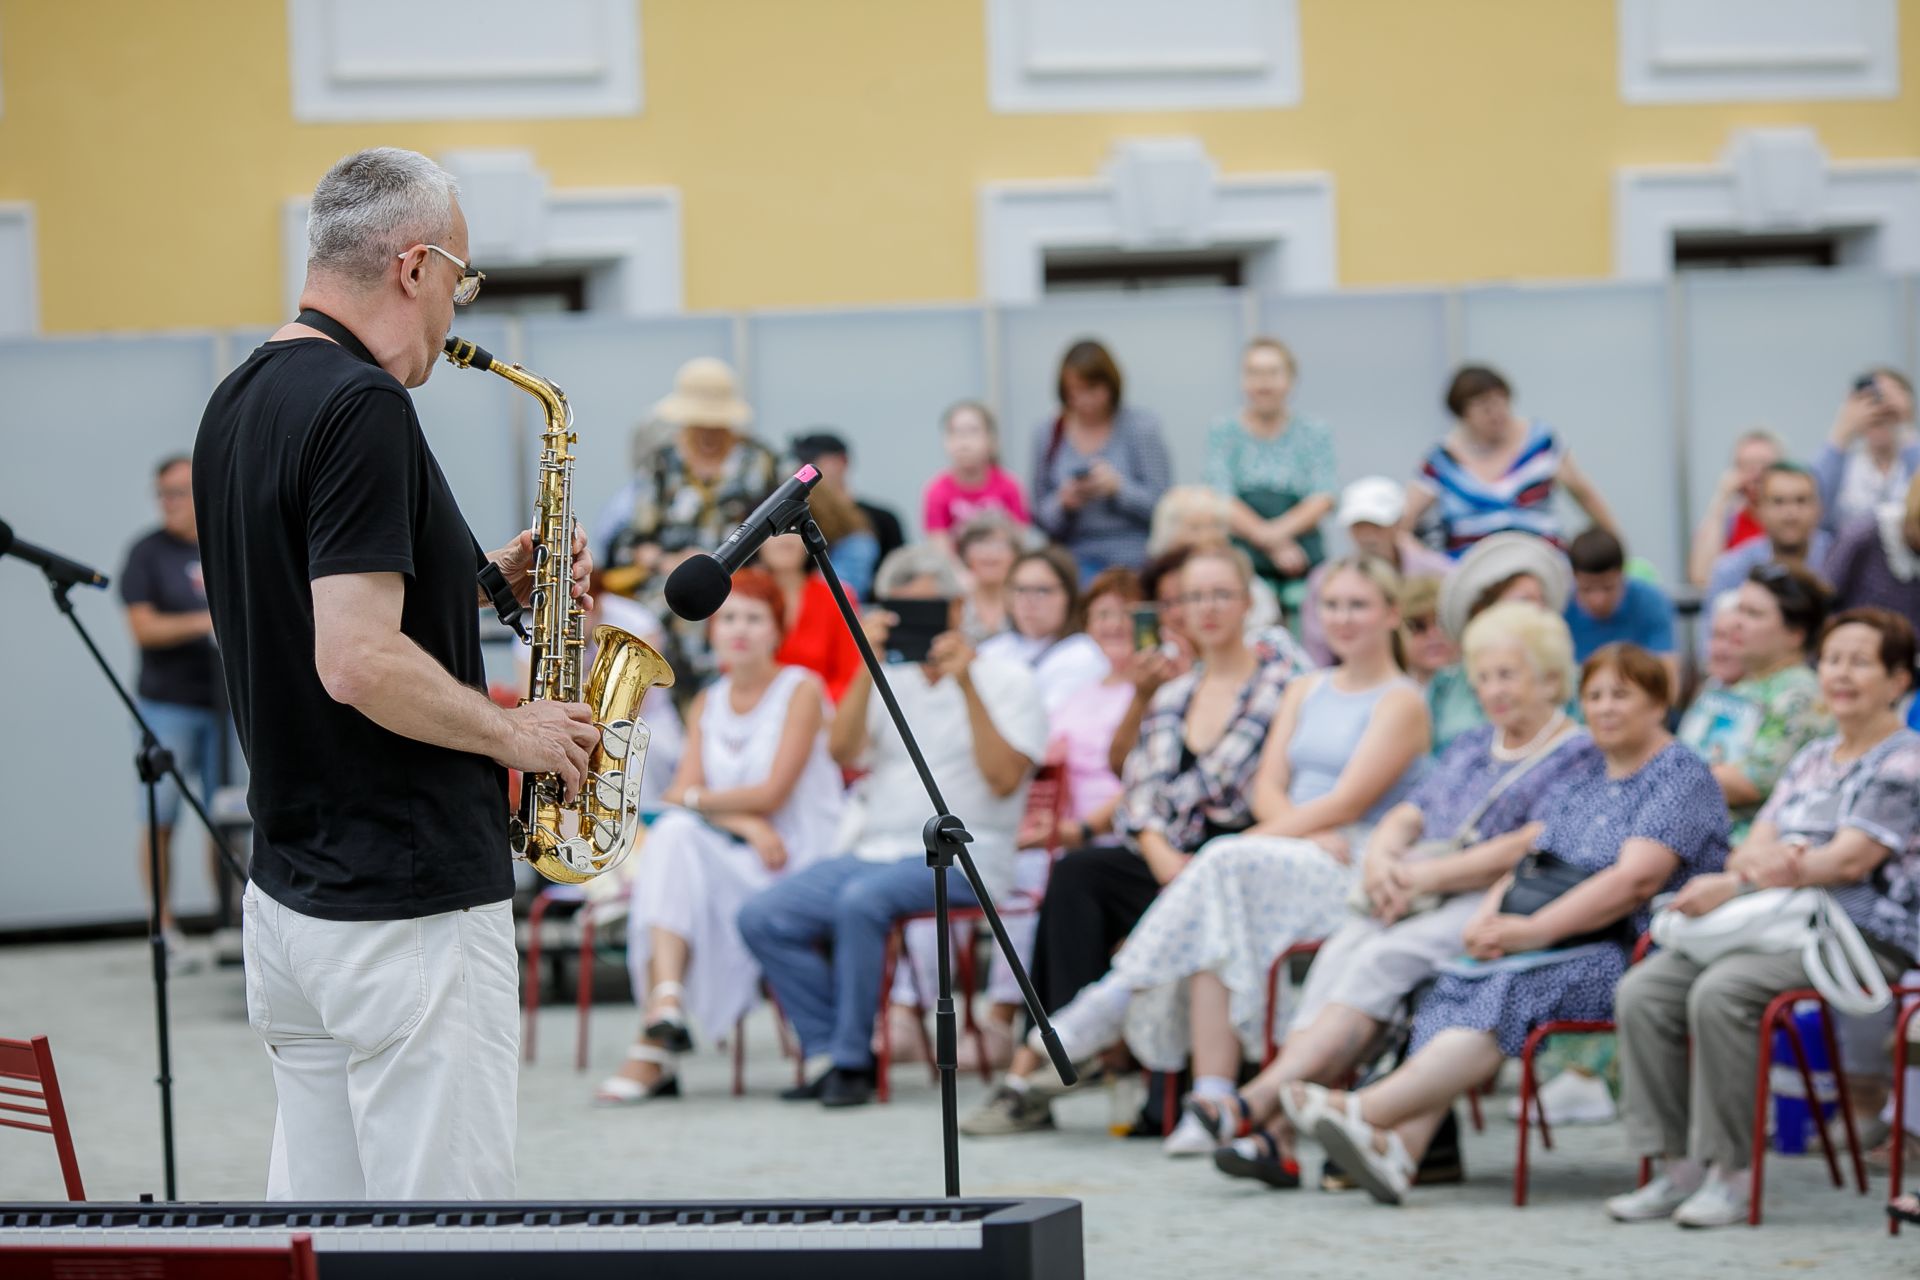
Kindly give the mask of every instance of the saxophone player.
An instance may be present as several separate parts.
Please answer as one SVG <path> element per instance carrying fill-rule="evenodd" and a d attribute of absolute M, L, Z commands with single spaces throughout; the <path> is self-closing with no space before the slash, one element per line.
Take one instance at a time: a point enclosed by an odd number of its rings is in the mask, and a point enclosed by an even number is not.
<path fill-rule="evenodd" d="M 518 1028 L 504 765 L 579 783 L 596 734 L 586 705 L 543 700 L 504 710 L 485 697 L 475 579 L 480 552 L 423 432 L 408 391 L 426 382 L 459 305 L 472 299 L 483 277 L 468 264 L 468 233 L 452 177 L 421 154 L 384 147 L 347 156 L 326 173 L 312 195 L 302 313 L 249 355 L 210 397 L 192 464 L 208 600 L 239 736 L 251 770 L 252 878 L 243 902 L 248 1017 L 267 1046 L 279 1106 L 267 1194 L 297 1200 L 509 1198 L 514 1192 Z M 489 554 L 524 601 L 531 567 L 529 533 Z M 590 566 L 583 537 L 574 544 L 573 591 L 583 594 Z"/>

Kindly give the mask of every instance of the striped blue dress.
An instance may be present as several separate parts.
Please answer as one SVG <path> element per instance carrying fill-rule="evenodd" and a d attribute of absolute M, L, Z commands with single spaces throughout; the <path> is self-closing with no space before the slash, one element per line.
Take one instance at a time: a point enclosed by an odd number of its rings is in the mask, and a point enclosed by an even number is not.
<path fill-rule="evenodd" d="M 1564 548 L 1561 526 L 1552 509 L 1552 498 L 1565 450 L 1550 428 L 1538 422 L 1531 424 L 1526 444 L 1504 474 L 1492 482 L 1475 475 L 1441 441 L 1426 455 L 1415 481 L 1434 495 L 1449 554 L 1458 557 L 1482 538 L 1504 531 L 1532 533 Z"/>

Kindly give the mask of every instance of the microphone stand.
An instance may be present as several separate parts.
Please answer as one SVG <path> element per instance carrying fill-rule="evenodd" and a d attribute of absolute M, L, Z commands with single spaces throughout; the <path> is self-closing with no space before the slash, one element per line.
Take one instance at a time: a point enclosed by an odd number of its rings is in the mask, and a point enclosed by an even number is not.
<path fill-rule="evenodd" d="M 177 1201 L 166 949 L 161 927 L 161 860 L 157 819 L 159 782 L 169 776 L 212 837 L 227 870 L 244 885 L 248 875 L 208 813 L 178 772 L 172 753 L 162 745 L 74 610 L 69 594 L 74 583 L 49 571 L 45 572 L 55 606 L 69 620 L 94 661 L 140 730 L 141 742 L 133 764 L 146 790 L 150 903 L 148 923 L 157 1030 L 158 1064 L 165 1191 L 167 1201 Z"/>
<path fill-rule="evenodd" d="M 947 806 L 828 556 L 828 544 L 809 511 L 802 506 L 798 528 L 812 560 L 828 584 L 842 618 L 860 652 L 865 665 L 920 778 L 934 812 L 921 831 L 927 862 L 934 876 L 938 969 L 936 1008 L 936 1058 L 941 1090 L 945 1196 L 960 1197 L 957 1100 L 957 1032 L 950 957 L 951 932 L 947 872 L 956 862 L 965 875 L 1000 950 L 1018 984 L 1027 1007 L 1062 1083 L 1073 1085 L 1078 1077 L 1033 987 L 966 847 L 974 838 Z"/>

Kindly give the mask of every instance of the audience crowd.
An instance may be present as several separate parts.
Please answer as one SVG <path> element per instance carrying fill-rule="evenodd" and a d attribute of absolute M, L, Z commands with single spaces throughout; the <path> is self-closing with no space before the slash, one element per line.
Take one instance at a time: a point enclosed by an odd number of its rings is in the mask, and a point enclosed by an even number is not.
<path fill-rule="evenodd" d="M 1688 626 L 1598 489 L 1547 422 L 1517 413 L 1509 380 L 1483 364 L 1460 368 L 1442 393 L 1453 427 L 1403 473 L 1337 484 L 1340 427 L 1294 409 L 1300 368 L 1284 343 L 1260 337 L 1244 350 L 1239 405 L 1191 431 L 1203 485 L 1173 487 L 1168 432 L 1099 341 L 1074 342 L 1058 364 L 1056 412 L 1035 426 L 1024 468 L 1006 464 L 988 407 L 964 400 L 924 428 L 946 451 L 918 511 L 925 541 L 903 545 L 898 514 L 858 496 L 845 441 L 814 427 L 784 452 L 823 467 L 814 512 L 943 795 L 973 833 L 972 855 L 1084 1080 L 1144 1069 L 1189 1081 L 1179 1115 L 1144 1121 L 1170 1156 L 1208 1155 L 1225 1175 L 1297 1188 L 1301 1143 L 1325 1150 L 1328 1187 L 1358 1186 L 1385 1204 L 1462 1176 L 1452 1110 L 1551 1020 L 1618 1023 L 1618 1044 L 1567 1053 L 1566 1086 L 1542 1094 L 1548 1118 L 1579 1089 L 1623 1116 L 1630 1151 L 1655 1161 L 1651 1180 L 1606 1202 L 1613 1217 L 1714 1227 L 1746 1218 L 1758 1012 L 1777 993 L 1809 983 L 1798 954 L 1733 953 L 1706 965 L 1664 948 L 1635 959 L 1656 908 L 1700 918 L 1759 888 L 1824 887 L 1893 981 L 1920 961 L 1920 735 L 1906 727 L 1920 610 L 1920 456 L 1907 377 L 1874 367 L 1845 396 L 1820 456 L 1800 464 L 1764 429 L 1742 435 L 1686 558 Z M 920 839 L 928 808 L 914 767 L 798 538 L 774 539 L 709 624 L 667 619 L 658 593 L 675 563 L 720 539 L 783 475 L 724 363 L 693 360 L 652 415 L 661 428 L 596 530 L 610 585 L 657 614 L 686 698 L 684 749 L 654 755 L 671 779 L 630 881 L 629 953 L 642 1023 L 627 1062 L 595 1095 L 608 1106 L 675 1096 L 675 1061 L 701 1039 L 722 1040 L 765 991 L 796 1035 L 808 1072 L 787 1098 L 844 1108 L 874 1096 L 876 1018 L 907 1027 L 928 1013 L 933 893 Z M 997 960 L 983 1044 L 1003 1070 L 962 1122 L 974 1139 L 1054 1128 L 1059 1086 Z M 1907 1138 L 1882 1122 L 1894 1009 L 1836 1018 L 1859 1120 L 1879 1158 Z M 1301 989 L 1269 1023 L 1275 963 L 1308 957 Z M 899 981 L 882 991 L 893 930 L 908 922 Z M 1565 528 L 1561 489 L 1588 520 Z"/>

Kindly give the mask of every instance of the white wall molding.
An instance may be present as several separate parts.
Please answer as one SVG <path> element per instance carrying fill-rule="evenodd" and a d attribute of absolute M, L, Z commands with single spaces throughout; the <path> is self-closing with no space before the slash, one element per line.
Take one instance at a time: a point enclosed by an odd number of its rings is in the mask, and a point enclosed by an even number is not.
<path fill-rule="evenodd" d="M 1920 271 L 1920 159 L 1893 161 L 1830 161 L 1811 129 L 1738 130 L 1717 164 L 1698 166 L 1643 166 L 1618 169 L 1614 185 L 1614 265 L 1616 277 L 1657 280 L 1672 274 L 1674 238 L 1683 233 L 1752 233 L 1809 231 L 1853 232 L 1841 240 L 1847 263 L 1892 272 Z"/>
<path fill-rule="evenodd" d="M 1625 102 L 1642 103 L 1805 99 L 1893 98 L 1899 90 L 1898 0 L 1666 0 L 1617 0 L 1619 93 Z"/>
<path fill-rule="evenodd" d="M 467 0 L 455 10 L 431 0 L 287 0 L 293 115 L 303 122 L 534 118 L 633 115 L 641 110 L 640 0 L 545 0 L 536 9 L 514 0 Z"/>
<path fill-rule="evenodd" d="M 627 316 L 673 314 L 683 310 L 681 206 L 678 191 L 672 187 L 552 189 L 528 153 L 516 151 L 450 151 L 440 160 L 461 181 L 461 204 L 469 222 L 471 259 L 482 268 L 556 266 L 586 268 L 588 308 Z M 288 200 L 282 215 L 283 277 L 289 311 L 294 309 L 305 277 L 307 198 Z"/>
<path fill-rule="evenodd" d="M 986 183 L 980 193 L 981 294 L 995 302 L 1031 302 L 1041 297 L 1048 250 L 1156 251 L 1231 248 L 1248 252 L 1250 288 L 1270 292 L 1327 290 L 1337 283 L 1333 182 L 1329 175 L 1311 172 L 1223 177 L 1196 139 L 1166 138 L 1122 142 L 1101 176 L 1093 179 Z"/>
<path fill-rule="evenodd" d="M 37 281 L 37 244 L 33 205 L 26 202 L 0 202 L 0 337 L 21 337 L 35 335 L 39 330 L 39 299 Z"/>
<path fill-rule="evenodd" d="M 1180 3 L 1117 3 L 1113 0 L 988 0 L 986 11 L 990 103 L 999 112 L 1065 112 L 1282 107 L 1296 105 L 1302 96 L 1297 0 L 1184 0 Z"/>

